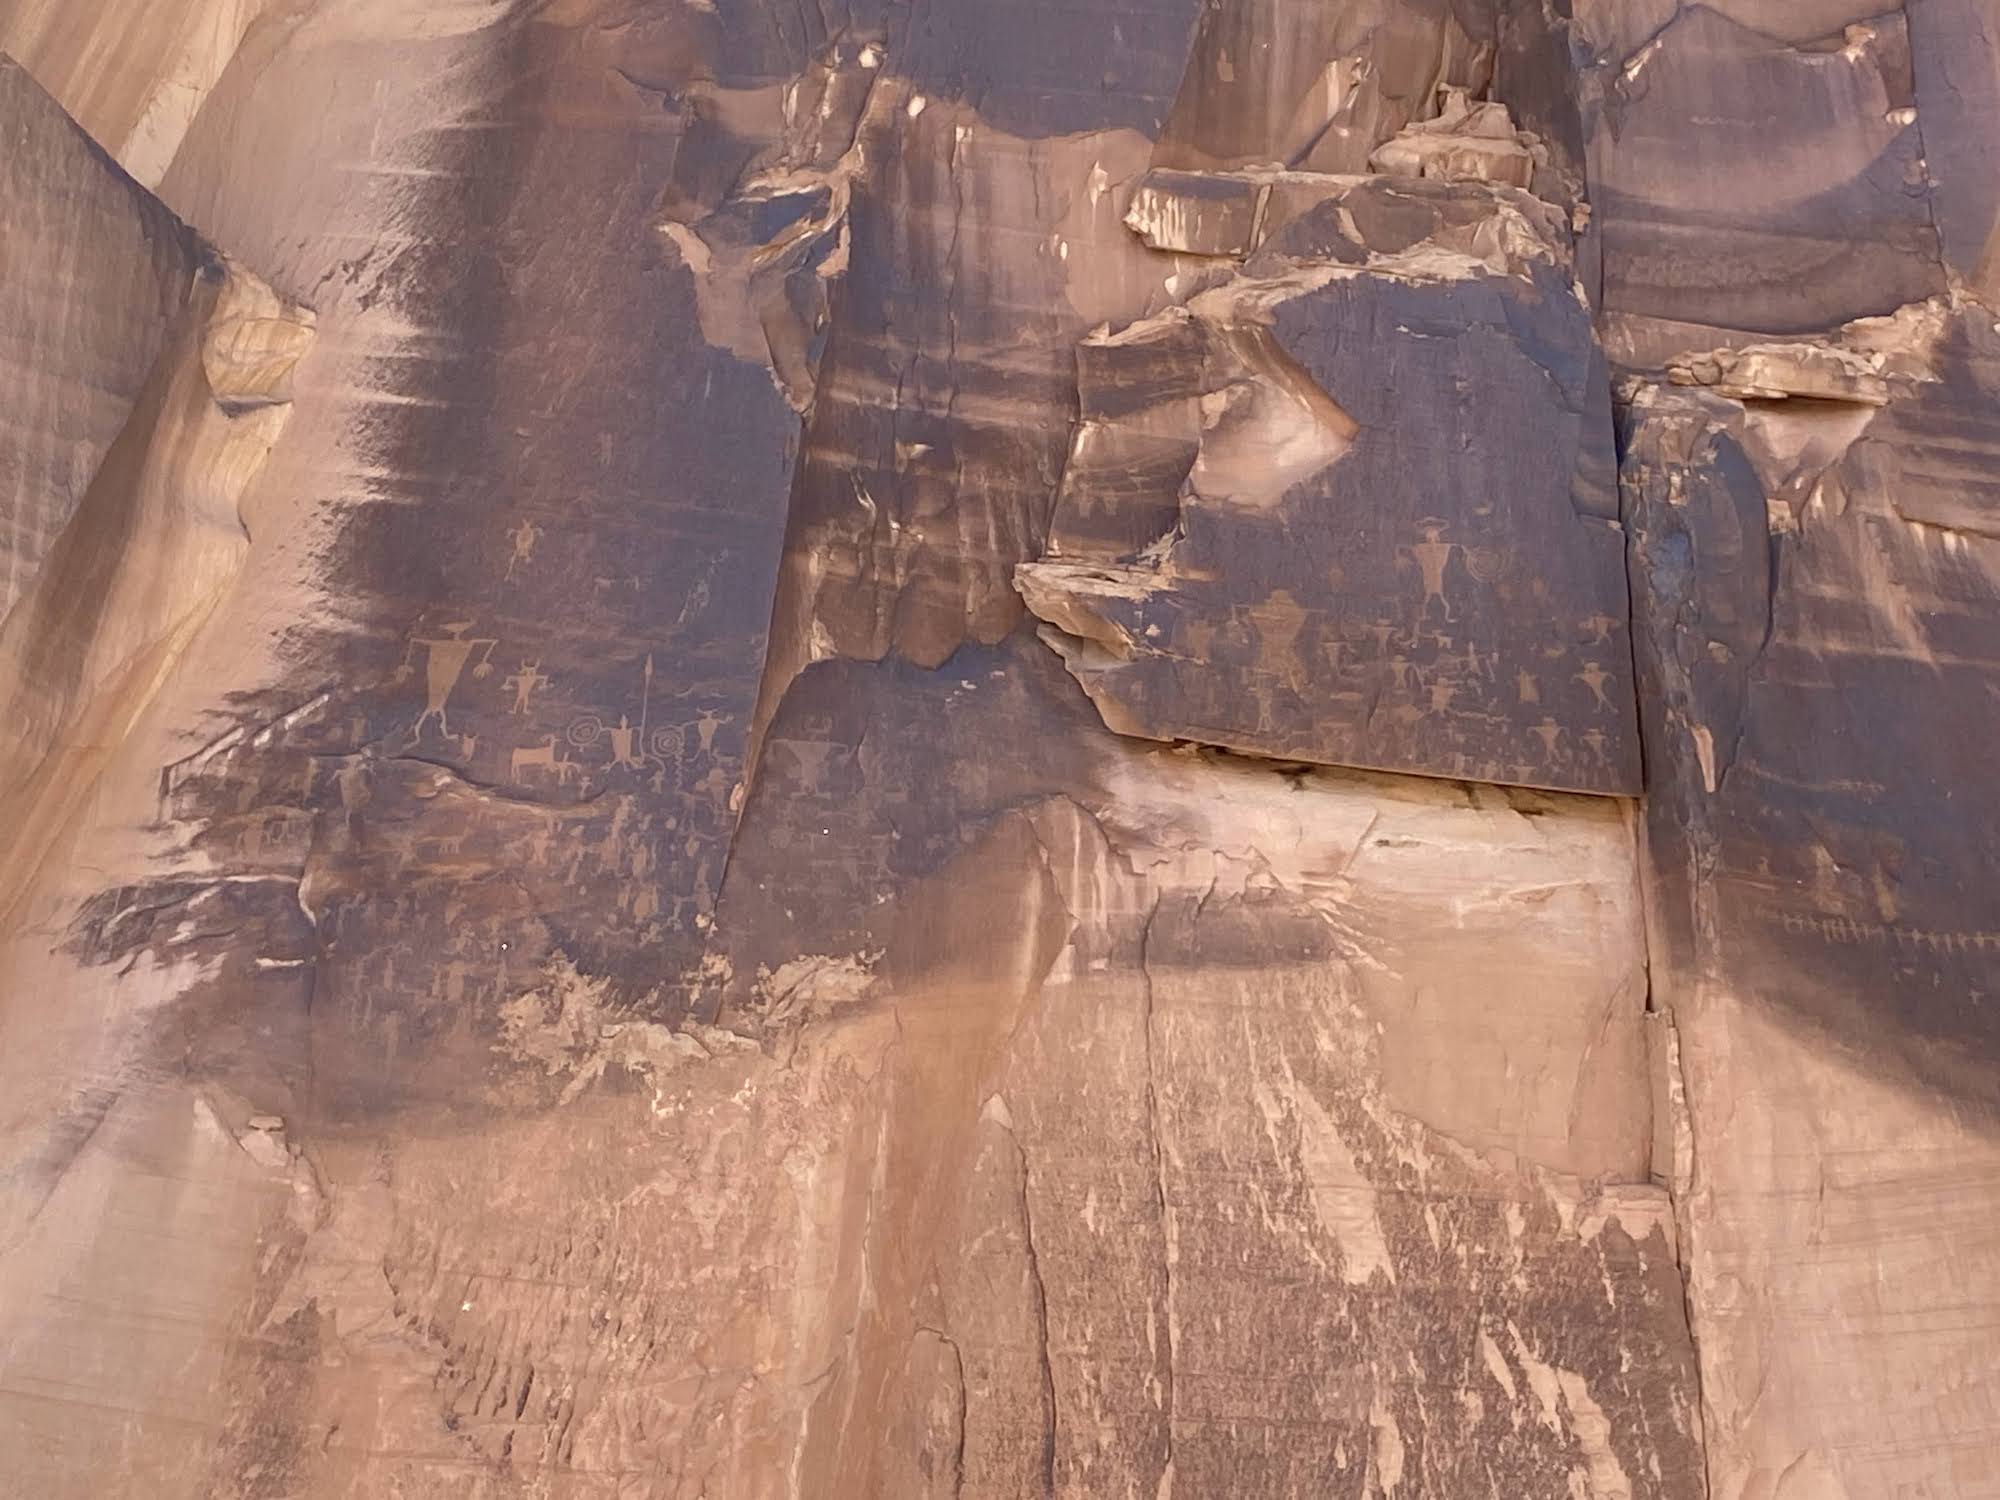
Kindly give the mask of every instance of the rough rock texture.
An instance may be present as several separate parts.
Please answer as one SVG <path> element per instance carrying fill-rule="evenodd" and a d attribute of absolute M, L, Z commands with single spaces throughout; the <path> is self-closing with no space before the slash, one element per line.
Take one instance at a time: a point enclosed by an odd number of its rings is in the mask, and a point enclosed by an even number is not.
<path fill-rule="evenodd" d="M 1685 7 L 1644 18 L 1609 6 L 1578 20 L 1596 39 L 1605 91 L 1593 138 L 1593 199 L 1605 228 L 1606 344 L 1641 373 L 1623 387 L 1623 483 L 1646 760 L 1653 1005 L 1673 1015 L 1687 1111 L 1681 1203 L 1692 1328 L 1701 1351 L 1710 1489 L 1719 1497 L 2000 1491 L 1992 1324 L 2000 1287 L 1983 1229 L 2000 1211 L 1993 1173 L 1996 1039 L 1988 997 L 2000 989 L 2000 909 L 1990 877 L 1995 830 L 1984 748 L 1995 735 L 1995 341 L 1989 254 L 1997 230 L 1990 134 L 1965 112 L 1993 95 L 1998 34 L 1973 8 L 1915 2 L 1883 16 L 1837 5 Z"/>
<path fill-rule="evenodd" d="M 1945 288 L 1926 170 L 1924 126 L 1914 93 L 1909 24 L 1900 8 L 1883 13 L 1872 0 L 1799 5 L 1785 0 L 1736 0 L 1728 5 L 1660 3 L 1646 5 L 1594 4 L 1581 7 L 1579 42 L 1595 54 L 1589 158 L 1591 200 L 1604 235 L 1604 306 L 1615 327 L 1694 323 L 1762 333 L 1810 332 L 1921 300 Z"/>
<path fill-rule="evenodd" d="M 1676 997 L 1699 1169 L 1691 1205 L 1695 1310 L 1711 1367 L 1713 1467 L 1728 1494 L 1751 1493 L 1800 1457 L 1852 1493 L 1891 1488 L 1916 1473 L 1957 1494 L 1966 1462 L 1933 1449 L 1991 1434 L 1992 1415 L 1933 1407 L 1927 1382 L 1981 1390 L 2000 1377 L 1991 1339 L 1978 1328 L 2000 1291 L 1959 1230 L 1907 1240 L 1906 1206 L 1936 1196 L 1971 1225 L 1993 1211 L 1992 1144 L 1966 1126 L 1995 1112 L 1993 995 L 2000 992 L 2000 933 L 1990 884 L 1965 874 L 1988 867 L 2000 826 L 1978 787 L 2000 719 L 1991 636 L 2000 554 L 1994 528 L 1996 334 L 1990 313 L 1936 309 L 1874 334 L 1900 349 L 1870 402 L 1814 396 L 1729 400 L 1700 391 L 1643 386 L 1629 407 L 1625 465 L 1651 784 L 1648 830 L 1656 913 L 1652 958 L 1657 992 Z M 1887 1431 L 1859 1448 L 1840 1436 L 1854 1405 L 1890 1413 Z M 1823 363 L 1786 370 L 1761 353 L 1759 389 L 1792 372 L 1808 391 L 1824 388 Z M 1738 1366 L 1772 1367 L 1773 1398 L 1762 1399 Z M 1857 1286 L 1856 1257 L 1877 1267 L 1881 1290 Z M 1745 1132 L 1774 1144 L 1744 1152 Z"/>
<path fill-rule="evenodd" d="M 2000 33 L 1972 0 L 1712 1 L 1162 0 L 1040 8 L 982 0 L 272 0 L 266 5 L 0 0 L 0 91 L 4 520 L 41 540 L 0 638 L 0 1489 L 47 1497 L 1262 1497 L 1808 1500 L 2000 1496 L 1993 895 L 1995 261 L 2000 185 L 1989 131 Z"/>
<path fill-rule="evenodd" d="M 1179 92 L 1154 156 L 1157 165 L 1203 169 L 1265 164 L 1332 172 L 1364 171 L 1373 152 L 1410 123 L 1431 118 L 1440 84 L 1482 89 L 1491 77 L 1496 38 L 1495 6 L 1475 0 L 1451 0 L 1415 5 L 1398 0 L 1314 0 L 1302 5 L 1275 0 L 1226 0 L 1204 8 Z"/>
<path fill-rule="evenodd" d="M 1380 186 L 1328 184 L 1326 197 L 1266 238 L 1238 276 L 1161 315 L 1088 340 L 1078 356 L 1082 417 L 1058 497 L 1048 557 L 1019 571 L 1022 593 L 1113 729 L 1159 739 L 1191 739 L 1282 758 L 1589 791 L 1637 791 L 1639 772 L 1606 379 L 1587 308 L 1575 289 L 1565 221 L 1547 205 L 1513 189 Z"/>

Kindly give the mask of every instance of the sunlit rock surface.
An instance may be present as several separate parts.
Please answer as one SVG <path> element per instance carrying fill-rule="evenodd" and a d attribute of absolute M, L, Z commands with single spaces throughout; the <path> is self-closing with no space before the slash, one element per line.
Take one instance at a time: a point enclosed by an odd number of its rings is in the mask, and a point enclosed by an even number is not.
<path fill-rule="evenodd" d="M 305 8 L 286 0 L 107 0 L 79 5 L 66 0 L 11 0 L 0 12 L 0 50 L 22 64 L 46 89 L 58 96 L 87 132 L 142 185 L 157 186 L 210 92 L 216 86 L 252 24 L 268 12 L 274 25 Z"/>
<path fill-rule="evenodd" d="M 121 172 L 22 68 L 0 57 L 0 106 L 8 123 L 8 150 L 0 159 L 0 199 L 7 225 L 7 267 L 0 288 L 0 330 L 8 396 L 0 429 L 0 619 L 29 587 L 140 398 L 140 393 L 194 292 L 201 249 L 183 224 Z"/>
<path fill-rule="evenodd" d="M 0 1491 L 55 1497 L 1281 1496 L 1781 1500 L 2000 1496 L 2000 1157 L 1996 1157 L 1995 441 L 2000 33 L 1975 0 L 1558 4 L 1551 0 L 1146 0 L 1114 6 L 725 0 L 0 0 L 0 536 Z"/>

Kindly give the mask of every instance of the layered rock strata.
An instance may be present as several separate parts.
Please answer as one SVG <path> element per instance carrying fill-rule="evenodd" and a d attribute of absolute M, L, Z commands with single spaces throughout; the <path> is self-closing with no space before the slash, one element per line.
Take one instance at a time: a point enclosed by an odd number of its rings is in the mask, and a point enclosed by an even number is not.
<path fill-rule="evenodd" d="M 5 503 L 55 539 L 0 633 L 10 814 L 0 944 L 0 1464 L 44 1496 L 1519 1495 L 1613 1500 L 1994 1493 L 1992 1200 L 1985 703 L 1994 161 L 1976 126 L 1996 73 L 1973 6 L 1474 4 L 1453 0 L 1068 6 L 302 0 L 147 12 L 218 43 L 191 72 L 114 4 L 0 9 L 4 45 L 160 203 L 0 69 L 35 277 L 1 330 L 41 467 Z"/>
<path fill-rule="evenodd" d="M 1990 995 L 2000 981 L 1991 881 L 1992 814 L 1976 762 L 1991 731 L 1994 605 L 1991 280 L 1985 257 L 1996 230 L 1991 149 L 1965 112 L 1996 88 L 1993 32 L 1964 8 L 1745 5 L 1660 7 L 1658 15 L 1579 7 L 1578 34 L 1597 58 L 1590 177 L 1605 248 L 1605 343 L 1621 362 L 1623 488 L 1648 776 L 1647 837 L 1654 1005 L 1673 1019 L 1687 1104 L 1682 1205 L 1692 1328 L 1701 1351 L 1710 1490 L 1719 1496 L 1991 1493 L 1997 1483 L 1990 1322 L 2000 1283 L 1980 1244 L 1996 1214 Z"/>
<path fill-rule="evenodd" d="M 186 227 L 119 170 L 21 66 L 0 57 L 0 108 L 10 125 L 9 149 L 0 160 L 0 206 L 8 226 L 8 265 L 0 296 L 8 400 L 0 425 L 0 620 L 29 587 L 120 431 L 131 419 L 141 391 L 193 295 L 202 250 Z"/>
<path fill-rule="evenodd" d="M 1048 556 L 1018 574 L 1023 594 L 1113 729 L 1159 739 L 1189 739 L 1280 758 L 1585 791 L 1636 792 L 1639 774 L 1606 377 L 1561 212 L 1513 188 L 1326 178 L 1313 204 L 1273 231 L 1256 221 L 1306 198 L 1308 181 L 1292 173 L 1263 193 L 1240 242 L 1262 241 L 1237 274 L 1163 314 L 1094 336 L 1079 351 L 1082 418 L 1058 495 Z M 1176 239 L 1221 240 L 1197 209 Z"/>

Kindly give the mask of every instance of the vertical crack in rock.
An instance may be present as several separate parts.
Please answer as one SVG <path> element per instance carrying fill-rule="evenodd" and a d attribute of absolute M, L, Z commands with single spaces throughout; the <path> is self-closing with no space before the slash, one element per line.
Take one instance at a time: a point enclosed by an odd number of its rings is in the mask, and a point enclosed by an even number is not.
<path fill-rule="evenodd" d="M 1057 1475 L 1059 1407 L 1052 1365 L 1048 1291 L 1037 1246 L 1030 1192 L 1030 1176 L 1025 1148 L 1010 1126 L 1007 1133 L 1016 1159 L 1019 1211 L 1027 1269 L 1033 1299 L 1043 1416 L 1041 1475 L 1043 1495 L 1052 1497 L 1058 1494 Z"/>
<path fill-rule="evenodd" d="M 1679 1032 L 1672 1009 L 1649 1009 L 1654 1121 L 1653 1176 L 1666 1186 L 1676 1230 L 1674 1250 L 1681 1295 L 1681 1314 L 1693 1354 L 1690 1373 L 1697 1448 L 1702 1456 L 1703 1495 L 1712 1495 L 1716 1488 L 1715 1466 L 1704 1425 L 1710 1407 L 1704 1389 L 1704 1326 L 1696 1303 L 1694 1251 L 1699 1231 L 1696 1220 L 1701 1168 L 1688 1108 L 1688 1092 Z"/>
<path fill-rule="evenodd" d="M 921 1325 L 916 1331 L 917 1335 L 934 1337 L 951 1351 L 955 1376 L 955 1425 L 952 1458 L 952 1497 L 963 1495 L 966 1478 L 965 1451 L 969 1404 L 963 1351 L 956 1339 L 942 1330 Z"/>
<path fill-rule="evenodd" d="M 1089 0 L 1031 11 L 976 1 L 18 1 L 0 33 L 111 155 L 0 63 L 15 276 L 0 291 L 0 578 L 0 1010 L 0 1469 L 35 1494 L 528 1496 L 605 1486 L 688 1495 L 1570 1496 L 1582 1500 L 1956 1494 L 1992 1443 L 1995 1215 L 1993 804 L 2000 346 L 1991 318 L 2000 58 L 1979 1 L 1813 0 Z"/>
<path fill-rule="evenodd" d="M 1923 110 L 1918 106 L 1916 80 L 1913 66 L 1911 82 L 1911 104 L 1904 107 L 1916 142 L 1917 164 L 1922 180 L 1922 197 L 1935 243 L 1939 273 L 1948 288 L 1960 284 L 1960 277 L 1954 273 L 1943 220 L 1939 211 L 1939 187 L 1931 165 L 1926 139 Z M 1906 48 L 1910 45 L 1910 0 L 1900 0 L 1895 13 L 1900 18 Z M 1863 39 L 1858 37 L 1850 45 L 1858 44 Z M 1854 30 L 1866 31 L 1865 25 Z M 1873 40 L 1872 34 L 1865 39 Z"/>
<path fill-rule="evenodd" d="M 1674 1147 L 1690 1328 L 1698 1343 L 1709 1483 L 1718 1496 L 1788 1489 L 1865 1493 L 1940 1471 L 1896 1443 L 1852 1445 L 1845 1414 L 1861 1406 L 1939 1431 L 1970 1432 L 1913 1395 L 1940 1368 L 1951 1382 L 1989 1379 L 1990 1359 L 1941 1330 L 1914 1356 L 1884 1331 L 1933 1318 L 1932 1296 L 1883 1268 L 1929 1261 L 1868 1227 L 1937 1192 L 1974 1219 L 1988 1212 L 1930 1152 L 1964 1163 L 1990 1157 L 1992 1029 L 1970 998 L 1993 989 L 1994 907 L 1948 874 L 1992 836 L 1987 810 L 1948 788 L 1967 784 L 1956 744 L 1988 736 L 1994 560 L 1958 524 L 1984 525 L 1996 347 L 1951 226 L 1992 180 L 1959 150 L 1959 175 L 1932 170 L 1933 123 L 1951 118 L 1927 55 L 1958 17 L 1908 6 L 1823 39 L 1774 6 L 1763 19 L 1777 35 L 1750 37 L 1693 7 L 1641 63 L 1651 102 L 1628 98 L 1623 143 L 1594 140 L 1592 187 L 1608 229 L 1606 341 L 1631 373 L 1622 395 L 1624 499 L 1649 790 L 1645 866 L 1658 1008 L 1668 1021 L 1686 1138 Z M 1756 202 L 1717 202 L 1663 157 L 1639 174 L 1672 101 L 1700 96 L 1723 124 L 1749 110 L 1778 128 L 1753 154 L 1791 187 Z M 1837 138 L 1783 144 L 1807 96 L 1831 100 Z M 1800 1330 L 1838 1325 L 1842 1357 L 1793 1358 Z M 1976 1277 L 1955 1286 L 1949 1324 L 1996 1295 Z M 1783 291 L 1751 298 L 1746 289 L 1797 268 L 1813 243 L 1817 264 Z M 1968 79 L 1992 70 L 1992 46 L 1963 33 Z M 1686 245 L 1668 286 L 1647 267 L 1677 239 Z M 1856 1285 L 1852 1256 L 1865 1257 L 1884 1296 Z M 1760 1268 L 1790 1268 L 1781 1292 Z M 1907 1357 L 1925 1376 L 1891 1374 Z M 1740 1151 L 1746 1131 L 1769 1147 Z"/>
<path fill-rule="evenodd" d="M 1163 1125 L 1155 1052 L 1159 1043 L 1154 1004 L 1154 984 L 1150 953 L 1152 931 L 1162 897 L 1157 894 L 1143 921 L 1136 963 L 1144 1001 L 1145 1102 L 1154 1176 L 1155 1205 L 1158 1222 L 1165 1325 L 1163 1382 L 1165 1415 L 1164 1457 L 1156 1493 L 1158 1500 L 1171 1500 L 1175 1477 L 1174 1442 L 1179 1413 L 1176 1385 L 1176 1362 L 1179 1337 L 1179 1309 L 1174 1272 L 1178 1248 L 1176 1228 L 1168 1198 Z"/>

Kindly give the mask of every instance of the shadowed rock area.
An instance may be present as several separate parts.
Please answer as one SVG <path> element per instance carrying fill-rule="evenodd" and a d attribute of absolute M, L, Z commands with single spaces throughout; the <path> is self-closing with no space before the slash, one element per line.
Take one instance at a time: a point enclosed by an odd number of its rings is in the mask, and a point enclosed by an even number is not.
<path fill-rule="evenodd" d="M 1996 599 L 2000 29 L 1971 1 L 1146 0 L 1118 5 L 909 0 L 0 0 L 0 1474 L 10 1495 L 248 1500 L 935 1497 L 1749 1500 L 2000 1497 L 2000 1162 Z"/>

